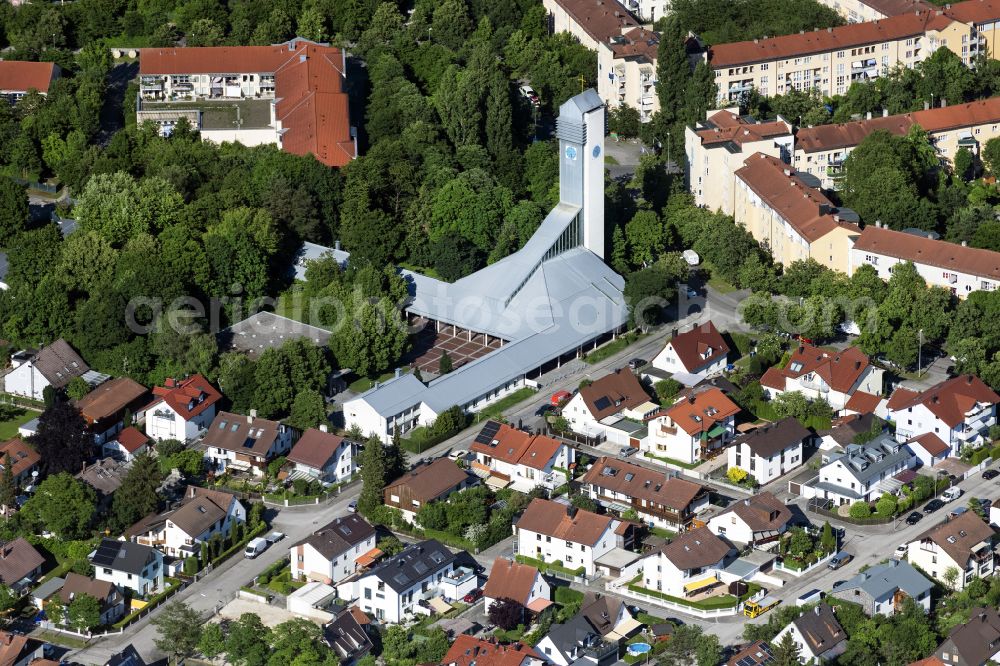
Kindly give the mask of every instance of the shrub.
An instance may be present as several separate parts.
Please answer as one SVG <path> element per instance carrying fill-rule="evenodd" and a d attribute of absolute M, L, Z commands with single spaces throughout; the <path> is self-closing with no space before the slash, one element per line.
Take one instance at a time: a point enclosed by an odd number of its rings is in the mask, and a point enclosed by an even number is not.
<path fill-rule="evenodd" d="M 189 575 L 195 575 L 198 571 L 198 558 L 194 556 L 190 556 L 184 560 L 184 572 Z"/>
<path fill-rule="evenodd" d="M 856 501 L 851 505 L 849 515 L 855 519 L 864 519 L 871 516 L 871 509 L 868 503 L 863 501 Z"/>
<path fill-rule="evenodd" d="M 985 448 L 981 448 L 974 452 L 971 457 L 971 462 L 974 466 L 978 465 L 984 461 L 987 457 L 991 457 L 990 456 L 991 451 Z"/>
<path fill-rule="evenodd" d="M 876 504 L 876 514 L 880 517 L 889 517 L 895 514 L 897 507 L 897 500 L 891 493 L 885 492 Z"/>
<path fill-rule="evenodd" d="M 739 467 L 730 467 L 727 471 L 726 476 L 733 484 L 738 484 L 744 481 L 748 476 L 748 472 Z"/>
<path fill-rule="evenodd" d="M 569 587 L 561 586 L 556 588 L 555 593 L 555 601 L 561 605 L 568 605 L 582 602 L 585 595 L 581 592 L 573 589 Z"/>

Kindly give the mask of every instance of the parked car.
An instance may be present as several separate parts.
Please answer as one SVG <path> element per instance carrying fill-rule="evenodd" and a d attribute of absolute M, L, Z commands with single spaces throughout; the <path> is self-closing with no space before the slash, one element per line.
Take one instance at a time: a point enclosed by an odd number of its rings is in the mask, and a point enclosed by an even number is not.
<path fill-rule="evenodd" d="M 347 506 L 348 513 L 349 512 L 353 513 L 357 512 L 357 507 L 358 505 L 357 500 L 352 500 Z"/>
<path fill-rule="evenodd" d="M 285 533 L 278 531 L 274 531 L 268 535 L 265 539 L 269 544 L 273 544 L 278 542 L 285 538 Z"/>
<path fill-rule="evenodd" d="M 266 550 L 269 544 L 267 540 L 263 538 L 257 537 L 248 542 L 244 552 L 244 558 L 253 559 Z"/>
<path fill-rule="evenodd" d="M 690 299 L 696 298 L 700 295 L 697 290 L 693 288 L 688 286 L 689 287 L 685 287 L 685 296 Z"/>
<path fill-rule="evenodd" d="M 933 499 L 926 503 L 923 509 L 923 514 L 929 514 L 939 509 L 944 506 L 944 502 L 939 499 Z"/>
<path fill-rule="evenodd" d="M 897 546 L 894 552 L 894 558 L 899 559 L 905 558 L 908 552 L 907 544 L 901 544 Z"/>
<path fill-rule="evenodd" d="M 477 588 L 468 593 L 463 597 L 463 601 L 470 604 L 476 602 L 482 597 L 483 593 L 481 589 Z"/>
<path fill-rule="evenodd" d="M 569 401 L 572 396 L 568 391 L 562 390 L 553 393 L 550 400 L 550 404 L 557 407 L 560 406 L 566 402 Z"/>
<path fill-rule="evenodd" d="M 458 461 L 467 459 L 469 455 L 469 451 L 461 449 L 460 450 L 452 451 L 448 456 L 451 460 Z"/>
<path fill-rule="evenodd" d="M 814 603 L 821 601 L 823 594 L 821 590 L 817 589 L 812 589 L 799 596 L 796 600 L 796 605 L 804 605 Z"/>
<path fill-rule="evenodd" d="M 622 447 L 619 452 L 619 457 L 628 457 L 633 455 L 638 452 L 639 449 L 632 447 Z"/>
<path fill-rule="evenodd" d="M 543 404 L 537 408 L 535 412 L 535 416 L 545 416 L 554 409 L 554 406 L 550 404 Z"/>
<path fill-rule="evenodd" d="M 842 551 L 835 554 L 828 563 L 828 568 L 832 570 L 839 569 L 853 559 L 853 555 L 843 551 Z"/>
<path fill-rule="evenodd" d="M 1000 476 L 1000 471 L 993 469 L 987 469 L 982 472 L 982 478 L 986 480 L 991 480 L 999 476 Z"/>
<path fill-rule="evenodd" d="M 629 361 L 628 365 L 631 370 L 636 370 L 646 365 L 647 361 L 641 358 L 634 358 Z"/>
<path fill-rule="evenodd" d="M 924 515 L 917 511 L 912 511 L 907 517 L 905 521 L 907 525 L 914 525 L 918 523 Z"/>
<path fill-rule="evenodd" d="M 941 497 L 944 501 L 949 502 L 959 498 L 963 493 L 962 489 L 957 486 L 949 486 L 941 495 Z"/>
<path fill-rule="evenodd" d="M 530 85 L 524 84 L 519 87 L 519 91 L 522 97 L 528 100 L 533 106 L 538 106 L 540 102 L 539 97 Z"/>
<path fill-rule="evenodd" d="M 984 512 L 988 512 L 993 503 L 991 499 L 985 498 L 978 498 L 978 502 L 981 508 Z"/>

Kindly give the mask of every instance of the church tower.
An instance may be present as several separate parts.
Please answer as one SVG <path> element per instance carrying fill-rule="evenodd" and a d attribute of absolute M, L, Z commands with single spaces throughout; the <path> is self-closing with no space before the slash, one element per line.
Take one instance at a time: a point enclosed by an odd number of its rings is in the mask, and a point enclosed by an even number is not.
<path fill-rule="evenodd" d="M 595 90 L 589 89 L 565 102 L 560 108 L 556 124 L 556 134 L 559 140 L 560 158 L 560 203 L 580 207 L 578 224 L 582 227 L 583 245 L 603 260 L 605 251 L 604 202 L 604 165 L 605 107 Z"/>

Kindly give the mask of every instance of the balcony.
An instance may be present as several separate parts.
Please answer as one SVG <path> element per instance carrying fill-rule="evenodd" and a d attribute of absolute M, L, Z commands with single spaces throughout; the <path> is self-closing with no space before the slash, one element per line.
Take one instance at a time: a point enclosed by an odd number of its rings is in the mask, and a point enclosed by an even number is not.
<path fill-rule="evenodd" d="M 841 164 L 835 165 L 828 165 L 826 168 L 826 176 L 833 179 L 842 179 L 844 175 L 843 168 Z"/>

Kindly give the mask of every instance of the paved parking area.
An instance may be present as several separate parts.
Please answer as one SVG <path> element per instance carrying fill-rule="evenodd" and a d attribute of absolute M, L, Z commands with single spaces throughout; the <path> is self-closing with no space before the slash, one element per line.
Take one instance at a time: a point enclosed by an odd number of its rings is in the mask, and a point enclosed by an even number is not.
<path fill-rule="evenodd" d="M 227 604 L 220 610 L 219 615 L 222 619 L 231 620 L 238 620 L 243 614 L 250 613 L 258 614 L 264 626 L 273 627 L 286 621 L 300 617 L 288 611 L 283 607 L 255 602 L 244 599 L 237 598 Z"/>

